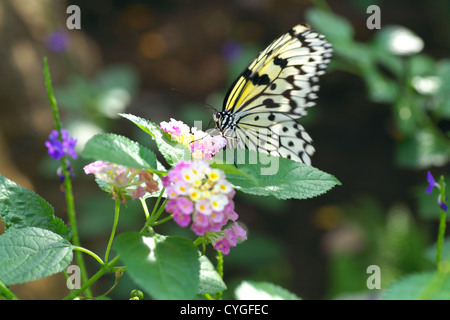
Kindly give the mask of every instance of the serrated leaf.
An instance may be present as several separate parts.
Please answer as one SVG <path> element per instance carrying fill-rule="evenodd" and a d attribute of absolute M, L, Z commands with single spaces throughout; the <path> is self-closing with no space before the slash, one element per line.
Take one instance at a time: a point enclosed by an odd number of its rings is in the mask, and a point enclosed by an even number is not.
<path fill-rule="evenodd" d="M 381 296 L 381 300 L 450 300 L 450 273 L 425 272 L 407 276 L 389 287 Z"/>
<path fill-rule="evenodd" d="M 243 281 L 235 290 L 236 299 L 241 300 L 301 300 L 299 297 L 285 289 L 271 283 L 265 282 Z"/>
<path fill-rule="evenodd" d="M 143 236 L 136 232 L 127 232 L 119 235 L 114 242 L 114 248 L 127 267 L 127 272 L 135 283 L 148 293 L 155 299 L 193 299 L 197 293 L 199 281 L 200 264 L 198 257 L 198 250 L 188 239 L 180 237 L 167 237 L 156 234 L 153 236 Z"/>
<path fill-rule="evenodd" d="M 121 114 L 119 115 L 131 121 L 135 124 L 142 130 L 152 136 L 156 143 L 159 150 L 164 157 L 167 162 L 172 166 L 182 159 L 191 160 L 191 154 L 187 147 L 180 143 L 171 140 L 170 135 L 162 130 L 159 126 L 152 122 L 148 120 L 129 114 Z"/>
<path fill-rule="evenodd" d="M 249 179 L 252 183 L 256 185 L 258 182 L 256 178 L 250 174 L 245 171 L 245 168 L 242 170 L 234 165 L 226 164 L 218 164 L 213 161 L 215 160 L 210 160 L 210 164 L 211 168 L 214 168 L 222 170 L 227 175 L 240 176 L 244 179 Z"/>
<path fill-rule="evenodd" d="M 212 294 L 222 292 L 227 289 L 227 287 L 223 280 L 220 276 L 217 271 L 213 265 L 207 257 L 203 255 L 199 256 L 200 266 L 200 270 L 198 290 L 197 294 Z"/>
<path fill-rule="evenodd" d="M 141 169 L 146 169 L 154 171 L 157 171 L 157 163 L 155 154 L 147 148 L 123 136 L 112 134 L 97 134 L 86 143 L 82 156 L 87 159 L 98 160 L 125 166 L 130 168 Z"/>
<path fill-rule="evenodd" d="M 62 220 L 54 216 L 54 209 L 48 202 L 33 192 L 0 175 L 0 216 L 5 224 L 5 231 L 27 227 L 37 227 L 55 232 L 68 240 L 71 238 L 72 234 L 71 228 L 65 224 Z"/>
<path fill-rule="evenodd" d="M 235 188 L 246 193 L 263 196 L 273 196 L 279 199 L 306 199 L 321 195 L 340 183 L 335 177 L 311 166 L 284 158 L 272 156 L 247 150 L 239 150 L 237 154 L 236 161 L 238 169 L 245 173 L 245 175 L 227 174 L 227 180 L 232 183 Z M 224 153 L 224 158 L 220 158 L 220 163 L 227 162 L 227 157 L 233 159 L 227 155 L 228 151 Z M 254 177 L 250 180 L 247 176 Z M 220 156 L 219 152 L 216 156 Z"/>
<path fill-rule="evenodd" d="M 7 285 L 27 282 L 46 277 L 55 273 L 65 270 L 71 262 L 73 257 L 71 244 L 59 235 L 51 231 L 44 229 L 31 227 L 8 231 L 0 236 L 0 281 Z"/>

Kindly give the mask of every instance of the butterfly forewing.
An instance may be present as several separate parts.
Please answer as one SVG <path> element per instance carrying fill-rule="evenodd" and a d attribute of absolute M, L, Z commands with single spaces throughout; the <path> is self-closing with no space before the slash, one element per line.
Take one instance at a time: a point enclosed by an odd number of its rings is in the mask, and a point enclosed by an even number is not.
<path fill-rule="evenodd" d="M 274 41 L 254 59 L 236 80 L 226 96 L 222 113 L 231 121 L 215 123 L 228 141 L 227 146 L 234 148 L 242 148 L 256 150 L 310 164 L 310 157 L 314 152 L 310 137 L 296 120 L 306 115 L 306 109 L 315 105 L 313 100 L 317 98 L 318 84 L 318 76 L 322 75 L 326 66 L 330 61 L 332 49 L 330 44 L 325 41 L 323 36 L 312 30 L 307 25 L 298 25 Z"/>

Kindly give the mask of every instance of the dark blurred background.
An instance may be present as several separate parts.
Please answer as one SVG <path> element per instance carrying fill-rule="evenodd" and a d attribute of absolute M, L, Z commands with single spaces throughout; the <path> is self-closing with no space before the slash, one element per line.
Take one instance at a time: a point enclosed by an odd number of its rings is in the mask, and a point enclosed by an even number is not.
<path fill-rule="evenodd" d="M 375 298 L 380 291 L 366 289 L 367 266 L 380 265 L 382 273 L 382 290 L 405 274 L 430 268 L 432 264 L 426 253 L 436 239 L 438 208 L 434 196 L 425 197 L 426 171 L 431 170 L 435 176 L 448 175 L 450 115 L 449 96 L 450 4 L 447 0 L 424 1 L 316 1 L 298 0 L 192 1 L 170 0 L 149 1 L 89 0 L 68 1 L 54 0 L 0 0 L 0 174 L 36 192 L 54 206 L 56 215 L 67 221 L 64 200 L 56 173 L 57 166 L 46 153 L 44 143 L 54 126 L 44 84 L 42 59 L 47 55 L 64 126 L 78 139 L 81 150 L 84 141 L 97 132 L 112 132 L 125 135 L 155 149 L 150 139 L 128 121 L 116 116 L 120 112 L 131 113 L 157 123 L 175 118 L 192 126 L 195 120 L 202 120 L 205 129 L 211 117 L 207 103 L 220 110 L 228 87 L 255 55 L 277 37 L 298 23 L 308 23 L 325 35 L 336 49 L 328 73 L 321 78 L 318 103 L 302 122 L 313 139 L 316 152 L 313 158 L 314 166 L 337 177 L 343 184 L 315 199 L 284 201 L 238 194 L 236 210 L 249 231 L 247 241 L 235 248 L 225 259 L 225 280 L 229 287 L 225 297 L 231 298 L 234 286 L 243 279 L 273 282 L 306 299 Z M 74 186 L 82 245 L 100 254 L 105 250 L 113 219 L 113 202 L 81 171 L 87 161 L 80 159 L 72 162 L 75 171 Z M 68 293 L 63 276 L 57 275 L 24 285 L 13 286 L 13 290 L 22 299 L 57 299 Z M 388 50 L 393 25 L 408 29 L 423 41 L 423 49 L 406 56 Z M 140 230 L 144 217 L 138 205 L 130 203 L 120 216 L 119 231 Z M 81 30 L 68 30 L 66 9 L 71 3 L 81 8 Z M 369 30 L 366 25 L 368 5 L 381 7 L 381 30 Z M 111 296 L 124 299 L 136 286 L 125 275 Z M 105 276 L 93 289 L 96 295 L 107 291 L 115 279 Z M 157 232 L 190 235 L 174 225 L 161 227 Z M 86 255 L 89 271 L 93 274 L 99 266 Z M 421 91 L 421 79 L 438 85 Z"/>

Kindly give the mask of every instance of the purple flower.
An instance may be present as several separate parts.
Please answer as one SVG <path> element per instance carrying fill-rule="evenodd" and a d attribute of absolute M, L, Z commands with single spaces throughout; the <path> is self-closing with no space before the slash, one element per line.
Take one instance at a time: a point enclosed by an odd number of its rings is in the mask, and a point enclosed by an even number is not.
<path fill-rule="evenodd" d="M 69 161 L 66 158 L 66 169 L 69 173 L 70 178 L 73 178 L 75 175 Z M 57 175 L 62 183 L 63 181 L 64 183 L 65 177 L 62 167 L 59 167 L 57 170 Z"/>
<path fill-rule="evenodd" d="M 225 42 L 222 47 L 222 56 L 228 61 L 234 61 L 242 55 L 242 46 L 236 41 L 228 41 L 230 42 Z"/>
<path fill-rule="evenodd" d="M 78 158 L 75 151 L 75 146 L 77 142 L 76 138 L 71 137 L 66 129 L 61 129 L 62 141 L 59 140 L 59 134 L 57 130 L 54 130 L 50 133 L 49 138 L 45 143 L 45 145 L 48 149 L 48 154 L 56 160 L 60 159 L 66 155 L 70 155 L 74 159 Z"/>
<path fill-rule="evenodd" d="M 430 194 L 432 191 L 434 187 L 440 188 L 438 182 L 437 184 L 434 178 L 430 172 L 429 170 L 427 173 L 428 186 L 425 191 L 426 193 Z"/>
<path fill-rule="evenodd" d="M 49 35 L 46 40 L 46 46 L 47 46 L 49 50 L 59 53 L 65 51 L 68 47 L 70 43 L 70 39 L 68 33 L 64 31 L 57 31 L 59 32 L 54 32 Z"/>
<path fill-rule="evenodd" d="M 441 187 L 435 180 L 431 173 L 428 170 L 427 175 L 427 177 L 428 185 L 425 191 L 428 194 L 430 194 L 435 186 L 439 191 L 441 188 Z M 445 197 L 445 200 L 443 200 L 443 195 L 442 197 L 440 193 L 438 196 L 438 204 L 442 210 L 447 211 L 448 208 L 444 201 L 447 201 L 448 197 Z"/>
<path fill-rule="evenodd" d="M 441 197 L 438 198 L 438 203 L 442 210 L 447 211 L 448 208 L 446 204 L 442 201 L 441 202 Z M 446 197 L 445 200 L 446 202 L 448 199 L 448 197 Z"/>

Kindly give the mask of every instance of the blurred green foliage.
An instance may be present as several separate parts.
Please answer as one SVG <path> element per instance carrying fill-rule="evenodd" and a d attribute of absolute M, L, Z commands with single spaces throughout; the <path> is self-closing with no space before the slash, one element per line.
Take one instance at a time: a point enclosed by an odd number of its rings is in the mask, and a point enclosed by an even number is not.
<path fill-rule="evenodd" d="M 421 52 L 423 43 L 413 32 L 401 26 L 384 26 L 376 32 L 372 40 L 366 43 L 354 41 L 354 29 L 347 19 L 330 11 L 313 8 L 305 14 L 314 28 L 325 35 L 334 46 L 335 56 L 331 64 L 331 69 L 349 72 L 359 77 L 365 82 L 368 96 L 371 101 L 390 105 L 393 120 L 392 136 L 396 143 L 396 163 L 400 168 L 420 170 L 435 166 L 442 167 L 450 161 L 450 131 L 448 127 L 443 130 L 438 126 L 440 122 L 449 121 L 449 95 L 450 59 L 436 61 L 431 57 Z M 363 245 L 352 250 L 336 250 L 331 254 L 330 287 L 328 297 L 332 298 L 344 293 L 361 293 L 363 297 L 371 296 L 365 282 L 368 276 L 365 272 L 367 266 L 374 264 L 379 266 L 382 271 L 381 280 L 381 288 L 385 289 L 406 275 L 432 269 L 434 260 L 427 260 L 424 253 L 429 241 L 430 231 L 416 226 L 415 216 L 405 204 L 394 205 L 386 212 L 370 197 L 353 207 L 344 207 L 343 212 L 345 233 L 355 233 Z M 415 195 L 418 200 L 420 217 L 438 219 L 438 210 L 435 197 L 424 194 L 425 184 L 416 187 Z M 402 282 L 399 290 L 396 283 L 384 298 L 402 299 L 402 292 L 415 291 L 418 285 L 425 285 L 436 280 L 431 272 L 424 281 L 416 281 L 417 276 L 412 276 L 412 280 Z M 438 292 L 448 287 L 448 279 L 436 276 L 443 281 L 434 288 Z M 443 298 L 440 294 L 430 294 L 428 298 Z"/>
<path fill-rule="evenodd" d="M 380 30 L 374 30 L 375 34 L 372 40 L 366 43 L 362 43 L 354 40 L 354 31 L 350 22 L 345 18 L 330 11 L 325 11 L 313 8 L 306 12 L 307 20 L 333 44 L 335 55 L 330 66 L 333 69 L 352 73 L 362 78 L 366 85 L 368 97 L 373 101 L 391 105 L 394 121 L 393 135 L 397 143 L 396 158 L 397 163 L 400 167 L 414 169 L 422 169 L 434 166 L 443 166 L 450 161 L 450 130 L 442 131 L 438 125 L 440 121 L 450 121 L 450 115 L 450 59 L 436 60 L 424 53 L 420 53 L 422 40 L 411 31 L 404 27 L 395 25 L 382 26 Z M 410 47 L 410 51 L 402 52 Z"/>
<path fill-rule="evenodd" d="M 450 121 L 450 59 L 436 60 L 422 52 L 421 39 L 407 28 L 397 25 L 383 25 L 380 30 L 373 30 L 373 38 L 365 42 L 355 40 L 355 29 L 347 18 L 336 14 L 322 1 L 315 1 L 316 7 L 305 11 L 306 20 L 316 30 L 325 35 L 327 40 L 333 44 L 334 53 L 328 72 L 339 71 L 355 75 L 364 82 L 368 99 L 382 107 L 390 107 L 392 119 L 390 133 L 395 147 L 395 163 L 398 168 L 418 171 L 435 167 L 444 167 L 450 161 L 450 131 L 448 126 L 441 128 L 441 124 Z M 426 256 L 435 254 L 435 248 L 430 248 L 430 238 L 437 238 L 431 228 L 424 227 L 423 221 L 438 221 L 439 213 L 435 196 L 423 193 L 426 187 L 424 174 L 423 184 L 411 187 L 411 196 L 417 200 L 416 206 L 398 202 L 386 208 L 372 195 L 359 199 L 352 203 L 346 198 L 339 207 L 340 219 L 337 227 L 328 232 L 326 238 L 335 243 L 327 248 L 329 256 L 329 278 L 326 298 L 376 298 L 380 296 L 380 291 L 368 289 L 366 283 L 368 277 L 367 266 L 378 265 L 382 271 L 380 288 L 385 289 L 408 275 L 433 269 L 435 261 Z M 227 267 L 240 266 L 253 274 L 250 278 L 257 280 L 264 280 L 288 286 L 294 271 L 289 269 L 289 262 L 285 260 L 282 245 L 264 235 L 251 234 L 248 241 L 234 250 L 226 260 Z M 240 53 L 237 58 L 228 61 L 228 86 L 259 51 L 252 45 L 240 44 Z M 288 207 L 287 203 L 271 198 L 255 198 L 247 195 L 240 195 L 241 200 L 263 211 L 285 212 Z M 212 95 L 209 103 L 214 106 L 221 106 L 224 93 Z M 309 123 L 317 119 L 313 107 L 305 119 Z M 194 117 L 192 106 L 181 113 L 188 119 Z M 356 2 L 363 10 L 374 1 Z M 401 49 L 411 45 L 412 49 L 403 53 Z M 387 296 L 400 298 L 395 291 Z M 240 283 L 232 279 L 231 284 Z M 400 50 L 396 49 L 400 40 Z"/>
<path fill-rule="evenodd" d="M 104 69 L 92 79 L 87 79 L 77 74 L 71 74 L 67 80 L 66 84 L 55 88 L 55 95 L 61 107 L 68 113 L 67 118 L 74 122 L 78 121 L 89 122 L 105 130 L 111 127 L 111 119 L 117 119 L 119 113 L 123 112 L 130 104 L 138 89 L 138 76 L 135 70 L 129 65 L 114 65 Z"/>
<path fill-rule="evenodd" d="M 444 171 L 450 159 L 450 132 L 448 124 L 450 120 L 450 59 L 437 60 L 420 50 L 407 54 L 400 54 L 391 48 L 397 32 L 407 31 L 415 37 L 413 32 L 400 25 L 382 25 L 381 30 L 373 30 L 373 38 L 364 42 L 355 40 L 356 31 L 350 20 L 333 12 L 323 1 L 314 1 L 316 7 L 306 11 L 304 19 L 333 44 L 334 54 L 327 74 L 336 71 L 349 73 L 359 78 L 364 82 L 368 99 L 382 108 L 389 108 L 392 116 L 390 134 L 395 145 L 395 161 L 399 170 L 408 170 L 412 175 L 434 167 Z M 409 274 L 433 269 L 435 250 L 429 242 L 436 238 L 434 228 L 423 228 L 423 221 L 437 221 L 440 213 L 436 203 L 437 194 L 425 195 L 425 174 L 421 185 L 411 186 L 411 197 L 416 203 L 406 205 L 403 201 L 386 207 L 373 194 L 359 200 L 342 199 L 339 205 L 339 223 L 326 232 L 326 238 L 334 239 L 334 245 L 327 247 L 328 261 L 328 286 L 325 298 L 345 298 L 347 293 L 355 293 L 367 298 L 380 292 L 368 290 L 366 286 L 367 275 L 366 270 L 369 265 L 379 265 L 382 271 L 382 290 Z M 89 121 L 103 131 L 110 130 L 112 126 L 111 119 L 128 105 L 137 92 L 138 78 L 136 71 L 127 66 L 115 66 L 105 70 L 90 81 L 76 75 L 70 78 L 65 86 L 57 87 L 56 94 L 58 101 L 75 120 Z M 270 236 L 250 230 L 249 239 L 230 253 L 225 260 L 225 276 L 232 274 L 231 279 L 225 279 L 231 290 L 224 295 L 231 294 L 241 279 L 268 281 L 289 288 L 295 273 L 283 243 Z M 107 196 L 100 193 L 83 199 L 80 208 L 81 213 L 80 230 L 88 241 L 108 232 L 113 213 L 113 205 Z M 258 44 L 239 43 L 240 50 L 236 58 L 228 61 L 226 89 L 262 47 Z M 262 198 L 238 194 L 238 200 L 263 212 L 270 211 L 277 214 L 289 210 L 288 202 L 270 198 Z M 182 105 L 173 116 L 192 126 L 197 119 L 208 124 L 211 112 L 200 112 L 199 103 Z M 128 211 L 121 215 L 119 227 L 124 231 L 133 229 L 133 224 L 143 218 L 138 205 L 134 207 L 130 202 Z M 209 104 L 220 109 L 225 92 L 212 93 L 205 101 Z M 119 298 L 123 292 L 134 289 L 125 275 L 116 291 Z M 189 231 L 174 227 L 164 226 L 170 234 L 189 235 Z M 354 5 L 362 11 L 377 1 L 355 1 Z M 448 241 L 444 246 L 444 261 L 450 261 L 450 247 Z M 313 107 L 304 121 L 317 120 Z"/>

